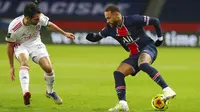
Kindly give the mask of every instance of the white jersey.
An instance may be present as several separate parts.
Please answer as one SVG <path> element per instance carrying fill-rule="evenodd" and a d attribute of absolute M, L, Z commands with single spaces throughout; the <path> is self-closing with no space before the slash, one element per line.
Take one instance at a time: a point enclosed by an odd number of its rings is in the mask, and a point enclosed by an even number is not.
<path fill-rule="evenodd" d="M 13 42 L 19 44 L 28 45 L 26 46 L 31 45 L 36 43 L 40 43 L 41 42 L 41 38 L 40 34 L 41 26 L 47 26 L 49 21 L 49 18 L 43 14 L 41 12 L 40 19 L 40 20 L 37 25 L 29 25 L 27 26 L 23 24 L 23 21 L 24 15 L 18 17 L 13 20 L 9 25 L 8 30 L 8 34 L 6 38 L 6 41 L 11 42 Z"/>

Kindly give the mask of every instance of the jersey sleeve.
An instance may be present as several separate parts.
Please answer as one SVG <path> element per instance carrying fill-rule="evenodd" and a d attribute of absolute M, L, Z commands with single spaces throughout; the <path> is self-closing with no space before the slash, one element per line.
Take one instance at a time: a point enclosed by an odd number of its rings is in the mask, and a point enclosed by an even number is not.
<path fill-rule="evenodd" d="M 49 22 L 49 18 L 42 13 L 41 12 L 40 18 L 40 22 L 42 26 L 47 26 Z"/>
<path fill-rule="evenodd" d="M 7 35 L 5 39 L 7 42 L 16 42 L 16 38 L 15 33 L 12 29 L 13 29 L 13 26 L 11 22 L 8 28 L 8 32 Z"/>
<path fill-rule="evenodd" d="M 153 25 L 155 27 L 158 38 L 159 37 L 163 36 L 162 35 L 162 31 L 160 26 L 160 22 L 159 19 L 155 18 L 156 17 L 151 17 L 143 15 L 144 16 L 138 15 L 132 15 L 131 17 L 130 15 L 129 22 L 131 23 L 138 26 L 144 26 Z"/>
<path fill-rule="evenodd" d="M 150 16 L 149 18 L 149 16 L 141 15 L 133 15 L 129 17 L 129 22 L 136 25 L 145 26 L 149 25 Z"/>
<path fill-rule="evenodd" d="M 99 33 L 99 34 L 101 37 L 106 38 L 108 35 L 109 37 L 109 25 L 107 24 Z"/>

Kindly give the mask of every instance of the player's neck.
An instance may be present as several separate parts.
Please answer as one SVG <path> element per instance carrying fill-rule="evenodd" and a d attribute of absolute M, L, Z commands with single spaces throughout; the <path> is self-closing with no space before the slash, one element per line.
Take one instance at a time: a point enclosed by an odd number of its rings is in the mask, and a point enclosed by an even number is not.
<path fill-rule="evenodd" d="M 29 24 L 27 19 L 25 18 L 23 18 L 23 24 L 26 26 L 30 25 Z"/>
<path fill-rule="evenodd" d="M 121 16 L 117 25 L 120 27 L 121 27 L 123 23 L 122 24 L 123 20 L 122 22 L 122 16 Z"/>

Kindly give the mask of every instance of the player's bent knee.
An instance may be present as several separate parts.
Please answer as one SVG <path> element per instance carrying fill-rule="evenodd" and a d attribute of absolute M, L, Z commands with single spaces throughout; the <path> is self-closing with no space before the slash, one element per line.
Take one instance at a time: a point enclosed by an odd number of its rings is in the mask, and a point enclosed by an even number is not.
<path fill-rule="evenodd" d="M 20 64 L 21 66 L 25 66 L 29 67 L 28 61 L 24 60 L 26 61 L 21 61 Z"/>
<path fill-rule="evenodd" d="M 124 76 L 128 76 L 130 74 L 124 71 L 117 70 L 115 71 L 114 71 L 113 75 L 114 73 L 114 75 L 118 73 L 120 73 L 124 75 Z"/>
<path fill-rule="evenodd" d="M 48 74 L 49 74 L 53 72 L 53 71 L 52 67 L 47 67 L 43 70 Z"/>
<path fill-rule="evenodd" d="M 45 75 L 48 76 L 54 76 L 55 75 L 53 70 L 49 73 L 45 72 Z"/>
<path fill-rule="evenodd" d="M 143 63 L 152 63 L 152 59 L 150 55 L 146 53 L 142 53 L 139 58 L 138 61 L 138 66 Z"/>
<path fill-rule="evenodd" d="M 139 60 L 138 62 L 138 66 L 140 66 L 142 64 L 147 63 L 151 64 L 153 62 L 150 60 Z"/>
<path fill-rule="evenodd" d="M 126 76 L 127 76 L 135 72 L 135 70 L 131 65 L 124 63 L 120 64 L 120 66 L 114 71 L 116 71 L 120 72 Z"/>
<path fill-rule="evenodd" d="M 125 77 L 126 75 L 120 71 L 115 71 L 113 72 L 114 76 L 119 74 L 123 74 Z"/>
<path fill-rule="evenodd" d="M 145 68 L 150 65 L 148 64 L 150 63 L 142 63 L 138 65 L 139 69 L 143 70 Z"/>

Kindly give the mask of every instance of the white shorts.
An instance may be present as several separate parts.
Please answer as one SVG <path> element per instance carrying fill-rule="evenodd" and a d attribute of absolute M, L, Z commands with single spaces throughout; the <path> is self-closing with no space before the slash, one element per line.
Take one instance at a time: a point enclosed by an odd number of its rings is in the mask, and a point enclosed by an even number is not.
<path fill-rule="evenodd" d="M 27 59 L 28 60 L 30 56 L 33 61 L 34 62 L 38 64 L 40 59 L 44 57 L 50 58 L 49 57 L 49 55 L 45 45 L 41 42 L 39 43 L 28 45 L 22 45 L 24 44 L 18 45 L 16 44 L 14 48 L 14 52 L 17 59 L 18 59 L 20 54 L 23 53 L 24 53 Z"/>

